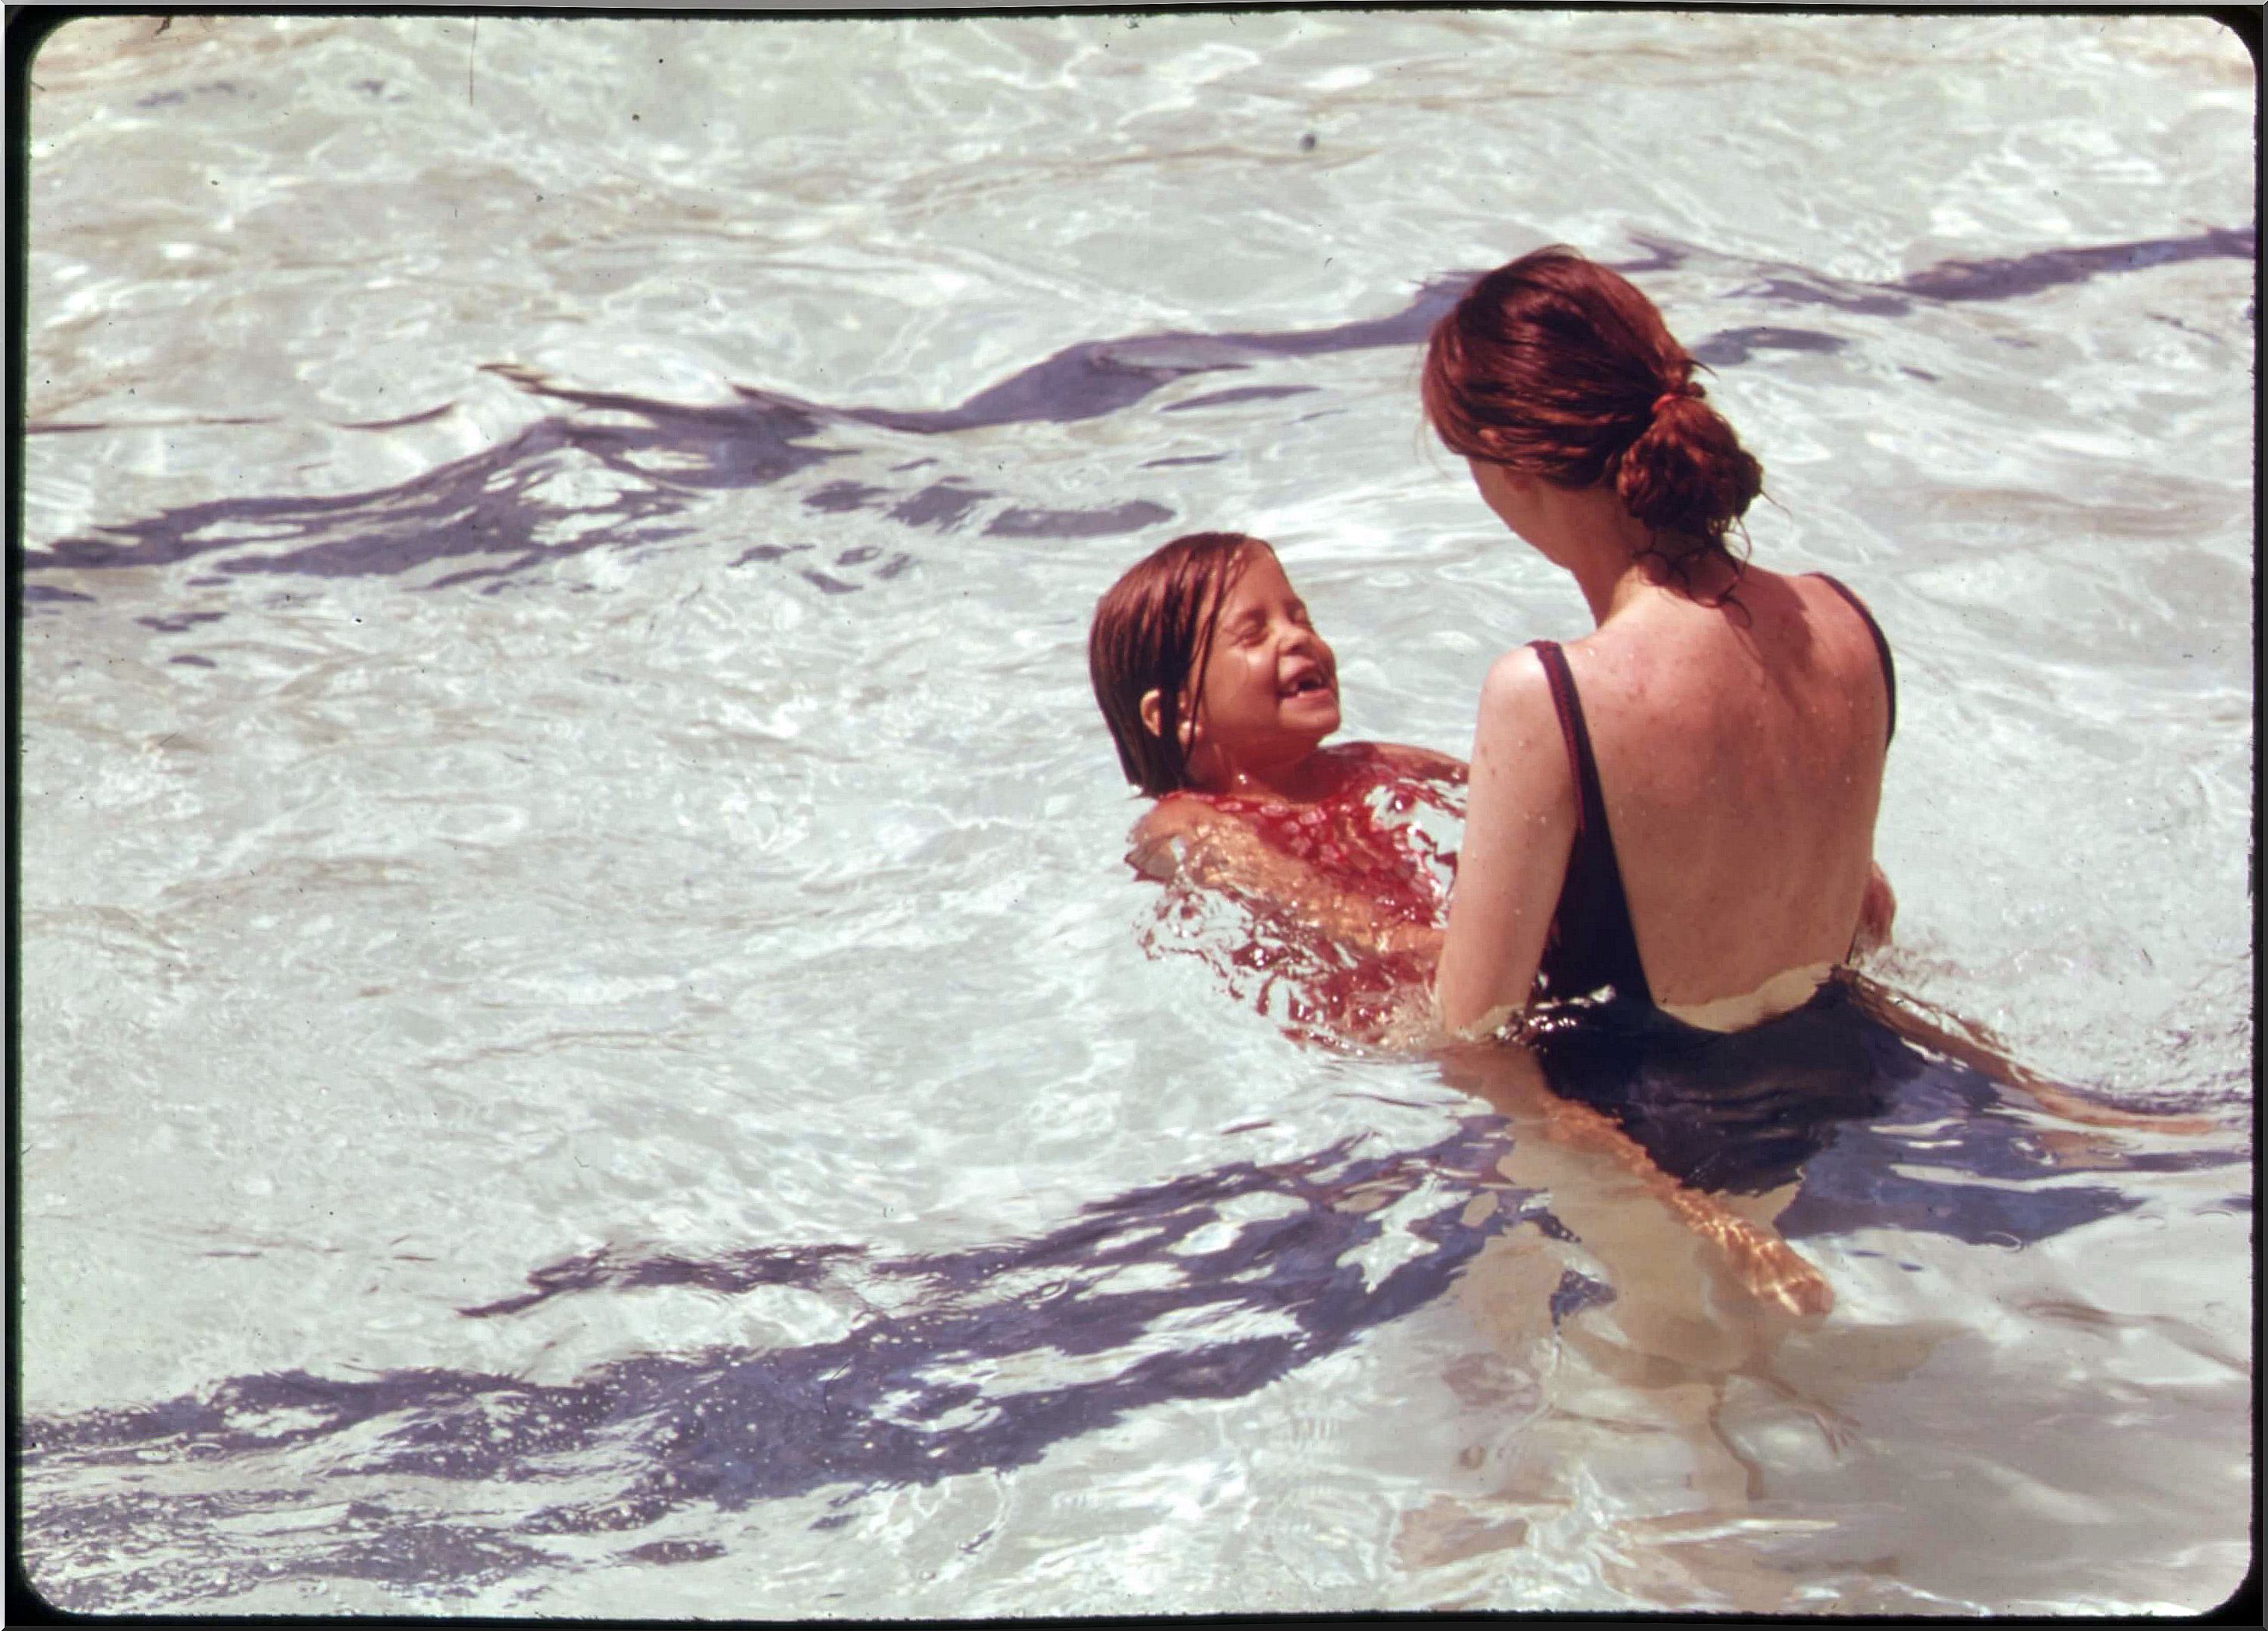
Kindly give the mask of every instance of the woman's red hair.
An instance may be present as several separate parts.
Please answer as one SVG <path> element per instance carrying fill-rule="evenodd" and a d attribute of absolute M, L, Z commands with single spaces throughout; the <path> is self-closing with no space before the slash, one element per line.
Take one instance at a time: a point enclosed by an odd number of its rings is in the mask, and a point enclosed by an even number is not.
<path fill-rule="evenodd" d="M 1088 638 L 1090 676 L 1098 704 L 1112 733 L 1127 780 L 1154 797 L 1189 786 L 1186 755 L 1179 728 L 1185 695 L 1195 705 L 1193 676 L 1201 676 L 1219 610 L 1250 551 L 1269 547 L 1259 540 L 1232 533 L 1202 533 L 1174 539 L 1130 569 L 1100 599 Z M 1152 733 L 1141 720 L 1140 699 L 1152 688 L 1160 694 L 1160 730 Z"/>
<path fill-rule="evenodd" d="M 1653 305 L 1629 281 L 1566 247 L 1554 246 L 1523 256 L 1480 278 L 1432 332 L 1422 380 L 1427 416 L 1444 444 L 1454 452 L 1578 489 L 1609 481 L 1631 513 L 1654 534 L 1656 553 L 1683 574 L 1688 559 L 1704 549 L 1725 550 L 1725 535 L 1762 489 L 1762 470 L 1692 378 L 1697 364 L 1669 332 Z"/>

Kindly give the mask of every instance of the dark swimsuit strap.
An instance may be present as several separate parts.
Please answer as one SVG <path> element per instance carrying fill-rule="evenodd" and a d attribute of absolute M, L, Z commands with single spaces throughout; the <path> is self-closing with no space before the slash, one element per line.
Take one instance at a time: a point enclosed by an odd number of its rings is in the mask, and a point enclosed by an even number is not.
<path fill-rule="evenodd" d="M 1529 643 L 1544 668 L 1579 793 L 1579 823 L 1577 843 L 1594 841 L 1606 830 L 1603 797 L 1580 701 L 1562 648 L 1553 641 L 1538 640 Z"/>
<path fill-rule="evenodd" d="M 1620 995 L 1651 1003 L 1607 816 L 1594 753 L 1576 687 L 1561 648 L 1554 641 L 1540 640 L 1529 643 L 1543 665 L 1559 721 L 1579 797 L 1578 826 L 1542 967 L 1554 995 L 1578 995 L 1611 984 Z"/>
<path fill-rule="evenodd" d="M 1896 690 L 1895 667 L 1890 648 L 1883 633 L 1866 606 L 1853 591 L 1834 577 L 1820 571 L 1812 575 L 1839 594 L 1862 619 L 1876 648 L 1884 678 L 1888 707 L 1888 726 L 1886 742 L 1894 738 L 1896 721 Z"/>
<path fill-rule="evenodd" d="M 1541 965 L 1543 988 L 1552 997 L 1576 996 L 1611 985 L 1619 995 L 1652 1003 L 1610 831 L 1594 752 L 1577 689 L 1563 651 L 1556 643 L 1540 640 L 1529 643 L 1543 665 L 1559 722 L 1578 794 L 1578 827 Z M 1883 672 L 1889 733 L 1895 732 L 1896 705 L 1895 669 L 1888 642 L 1864 604 L 1845 585 L 1823 573 L 1818 576 L 1857 611 L 1874 643 Z"/>

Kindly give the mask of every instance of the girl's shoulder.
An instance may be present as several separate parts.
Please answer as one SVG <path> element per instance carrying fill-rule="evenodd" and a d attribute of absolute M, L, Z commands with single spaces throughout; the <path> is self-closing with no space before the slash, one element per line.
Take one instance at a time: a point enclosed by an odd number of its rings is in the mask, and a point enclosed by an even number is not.
<path fill-rule="evenodd" d="M 1130 836 L 1137 845 L 1155 845 L 1206 830 L 1249 821 L 1269 801 L 1246 797 L 1184 789 L 1167 793 L 1158 798 L 1138 819 Z"/>
<path fill-rule="evenodd" d="M 1140 873 L 1160 881 L 1170 881 L 1179 871 L 1181 854 L 1191 841 L 1211 845 L 1248 843 L 1256 835 L 1264 837 L 1289 807 L 1276 806 L 1267 801 L 1237 796 L 1182 790 L 1161 796 L 1137 821 L 1130 835 L 1127 860 Z"/>
<path fill-rule="evenodd" d="M 1263 828 L 1362 794 L 1381 784 L 1415 780 L 1462 785 L 1468 771 L 1464 761 L 1425 747 L 1393 743 L 1356 742 L 1334 745 L 1316 751 L 1336 772 L 1336 783 L 1311 804 L 1296 804 L 1268 796 L 1208 792 L 1185 789 L 1162 795 L 1138 819 L 1131 834 L 1137 846 L 1159 846 L 1178 837 L 1232 824 Z"/>
<path fill-rule="evenodd" d="M 1167 793 L 1158 798 L 1137 822 L 1133 833 L 1137 839 L 1158 839 L 1181 834 L 1219 821 L 1225 813 L 1222 797 L 1188 789 Z"/>
<path fill-rule="evenodd" d="M 1345 751 L 1351 752 L 1350 768 L 1383 780 L 1412 777 L 1462 783 L 1467 775 L 1465 761 L 1425 747 L 1395 743 L 1367 742 L 1345 745 Z"/>
<path fill-rule="evenodd" d="M 1169 880 L 1177 870 L 1174 840 L 1186 837 L 1220 818 L 1203 794 L 1178 791 L 1161 796 L 1138 819 L 1129 835 L 1128 863 L 1140 874 L 1160 880 Z"/>

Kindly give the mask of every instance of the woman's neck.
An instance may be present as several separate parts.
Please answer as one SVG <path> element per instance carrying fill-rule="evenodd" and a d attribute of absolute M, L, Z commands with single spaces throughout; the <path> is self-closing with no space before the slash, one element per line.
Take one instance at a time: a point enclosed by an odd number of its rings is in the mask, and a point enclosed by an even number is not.
<path fill-rule="evenodd" d="M 1692 543 L 1688 574 L 1682 577 L 1668 568 L 1653 533 L 1631 515 L 1616 493 L 1604 487 L 1565 492 L 1557 548 L 1545 551 L 1574 575 L 1596 625 L 1602 625 L 1653 591 L 1662 588 L 1705 599 L 1721 594 L 1737 577 L 1737 569 L 1723 554 Z"/>
<path fill-rule="evenodd" d="M 1651 586 L 1649 576 L 1635 556 L 1624 556 L 1618 560 L 1604 555 L 1596 559 L 1578 563 L 1572 570 L 1596 625 L 1602 626 L 1619 611 L 1624 610 Z"/>

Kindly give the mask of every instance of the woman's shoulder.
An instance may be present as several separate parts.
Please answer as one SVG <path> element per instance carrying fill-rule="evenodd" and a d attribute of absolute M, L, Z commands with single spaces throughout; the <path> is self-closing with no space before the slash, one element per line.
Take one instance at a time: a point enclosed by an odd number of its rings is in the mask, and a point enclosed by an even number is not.
<path fill-rule="evenodd" d="M 1479 695 L 1479 724 L 1483 732 L 1511 731 L 1524 736 L 1540 721 L 1557 718 L 1559 708 L 1553 670 L 1547 664 L 1547 650 L 1564 669 L 1570 661 L 1566 654 L 1582 643 L 1563 647 L 1553 642 L 1538 640 L 1509 649 L 1494 659 L 1484 677 Z"/>

